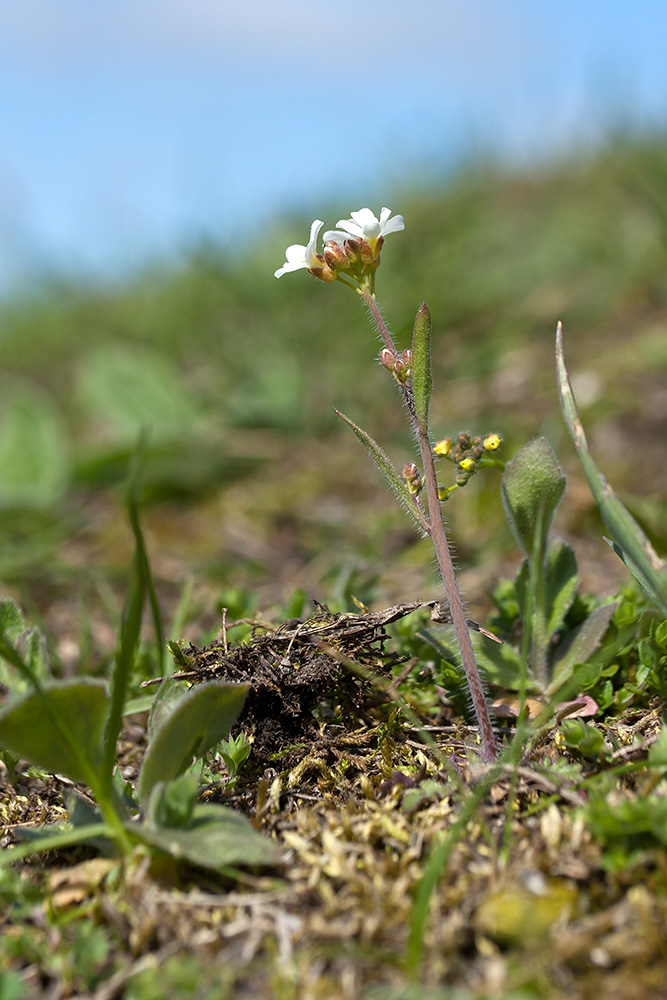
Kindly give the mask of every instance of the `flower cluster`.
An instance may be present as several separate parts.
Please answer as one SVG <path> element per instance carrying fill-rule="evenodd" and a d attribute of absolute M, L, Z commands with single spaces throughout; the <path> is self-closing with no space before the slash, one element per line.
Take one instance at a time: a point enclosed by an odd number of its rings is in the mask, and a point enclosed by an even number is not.
<path fill-rule="evenodd" d="M 497 460 L 490 459 L 503 443 L 501 437 L 497 433 L 492 432 L 485 435 L 472 437 L 469 432 L 462 432 L 455 439 L 445 438 L 436 442 L 432 448 L 433 454 L 438 457 L 445 457 L 459 468 L 456 480 L 456 486 L 463 487 L 479 468 L 485 465 L 498 465 Z M 439 488 L 440 499 L 445 501 L 456 487 Z"/>
<path fill-rule="evenodd" d="M 375 271 L 379 265 L 381 251 L 386 235 L 405 229 L 402 216 L 391 217 L 391 210 L 384 206 L 378 219 L 369 208 L 364 208 L 352 213 L 350 219 L 337 221 L 338 229 L 325 232 L 323 236 L 323 249 L 321 253 L 317 250 L 319 235 L 324 223 L 316 219 L 311 226 L 309 243 L 305 245 L 292 245 L 287 248 L 285 263 L 274 274 L 279 279 L 283 274 L 304 268 L 319 279 L 324 281 L 345 280 L 344 275 L 351 279 L 358 286 L 372 282 Z"/>

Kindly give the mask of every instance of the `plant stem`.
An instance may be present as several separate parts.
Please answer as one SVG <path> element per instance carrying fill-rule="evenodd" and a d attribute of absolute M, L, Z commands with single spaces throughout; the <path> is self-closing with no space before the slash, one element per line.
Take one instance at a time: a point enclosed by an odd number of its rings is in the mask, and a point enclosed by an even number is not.
<path fill-rule="evenodd" d="M 462 600 L 458 586 L 443 521 L 438 494 L 435 468 L 430 444 L 425 434 L 418 428 L 418 440 L 426 485 L 431 539 L 443 580 L 446 598 L 448 603 L 464 670 L 483 742 L 486 759 L 491 763 L 497 760 L 497 748 L 482 684 L 475 658 Z"/>
<path fill-rule="evenodd" d="M 466 616 L 456 578 L 443 520 L 438 492 L 436 473 L 427 428 L 418 421 L 411 387 L 403 382 L 399 382 L 417 437 L 422 462 L 428 505 L 428 532 L 432 542 L 442 577 L 447 601 L 451 614 L 461 658 L 479 727 L 486 759 L 490 762 L 496 762 L 498 754 L 495 739 L 467 624 Z M 396 355 L 396 348 L 375 300 L 367 287 L 360 292 L 386 347 Z"/>

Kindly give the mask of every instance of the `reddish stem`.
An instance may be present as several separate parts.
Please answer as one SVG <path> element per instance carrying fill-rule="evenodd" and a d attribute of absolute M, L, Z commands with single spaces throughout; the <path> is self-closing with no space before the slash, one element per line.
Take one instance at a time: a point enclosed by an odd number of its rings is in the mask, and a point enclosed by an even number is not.
<path fill-rule="evenodd" d="M 399 382 L 417 436 L 423 467 L 428 507 L 428 532 L 432 542 L 440 570 L 465 673 L 480 731 L 486 758 L 491 763 L 497 759 L 497 748 L 482 684 L 474 654 L 462 600 L 456 578 L 442 515 L 433 456 L 429 440 L 427 427 L 421 426 L 416 413 L 411 385 Z M 385 346 L 397 356 L 396 347 L 374 298 L 365 287 L 361 292 L 362 298 L 368 307 Z"/>

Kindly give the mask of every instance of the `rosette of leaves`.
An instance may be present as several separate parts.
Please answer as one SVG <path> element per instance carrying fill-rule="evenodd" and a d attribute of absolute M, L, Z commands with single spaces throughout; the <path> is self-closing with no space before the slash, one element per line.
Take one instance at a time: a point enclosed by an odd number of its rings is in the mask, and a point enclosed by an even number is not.
<path fill-rule="evenodd" d="M 583 689 L 583 670 L 601 643 L 616 607 L 612 602 L 593 608 L 577 595 L 578 574 L 575 553 L 566 542 L 551 534 L 552 523 L 565 489 L 566 478 L 547 439 L 539 437 L 525 445 L 506 466 L 502 483 L 502 497 L 508 523 L 525 557 L 514 581 L 498 589 L 496 598 L 499 609 L 498 624 L 505 640 L 504 645 L 485 644 L 478 652 L 478 659 L 492 684 L 512 692 L 519 692 L 521 704 L 529 695 L 544 703 L 571 698 Z M 510 640 L 518 633 L 517 645 Z"/>

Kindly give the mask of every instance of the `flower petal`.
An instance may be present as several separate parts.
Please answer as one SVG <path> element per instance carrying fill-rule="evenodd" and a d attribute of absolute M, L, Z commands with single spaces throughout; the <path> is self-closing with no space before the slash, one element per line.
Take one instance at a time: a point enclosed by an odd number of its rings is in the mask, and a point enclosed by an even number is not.
<path fill-rule="evenodd" d="M 292 245 L 287 248 L 285 264 L 273 273 L 277 279 L 286 273 L 304 268 L 309 269 L 320 265 L 320 261 L 317 259 L 316 248 L 319 232 L 324 223 L 317 219 L 311 225 L 309 245 Z"/>
<path fill-rule="evenodd" d="M 402 215 L 395 215 L 393 219 L 389 219 L 382 224 L 382 235 L 385 236 L 389 233 L 400 233 L 401 229 L 405 229 L 405 225 Z"/>
<path fill-rule="evenodd" d="M 339 230 L 333 230 L 331 231 L 326 231 L 323 235 L 323 243 L 325 244 L 331 242 L 341 245 L 352 235 L 348 232 L 344 232 Z"/>

